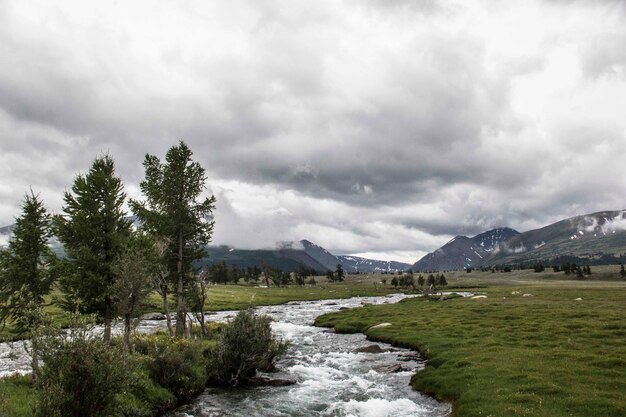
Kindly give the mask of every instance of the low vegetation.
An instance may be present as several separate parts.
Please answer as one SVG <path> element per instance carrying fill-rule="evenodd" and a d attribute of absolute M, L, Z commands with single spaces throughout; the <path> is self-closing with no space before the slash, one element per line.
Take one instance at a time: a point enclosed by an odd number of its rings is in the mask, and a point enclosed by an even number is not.
<path fill-rule="evenodd" d="M 274 338 L 271 332 L 269 317 L 256 315 L 251 309 L 240 312 L 229 324 L 210 324 L 204 333 L 210 336 L 204 339 L 184 339 L 171 337 L 166 333 L 133 336 L 132 341 L 133 351 L 128 355 L 123 354 L 123 340 L 114 337 L 108 347 L 101 337 L 93 336 L 92 328 L 81 319 L 73 320 L 71 329 L 64 333 L 53 326 L 47 328 L 38 338 L 44 366 L 39 369 L 37 382 L 34 386 L 28 377 L 13 376 L 0 381 L 0 417 L 40 416 L 53 417 L 77 417 L 81 416 L 100 417 L 150 417 L 159 415 L 197 396 L 209 384 L 245 385 L 258 369 L 270 369 L 276 357 L 284 352 L 287 344 Z M 196 327 L 195 337 L 203 333 Z"/>
<path fill-rule="evenodd" d="M 274 359 L 286 352 L 287 343 L 273 338 L 270 324 L 271 320 L 269 316 L 256 316 L 252 310 L 242 310 L 221 333 L 214 351 L 214 359 L 211 363 L 211 380 L 220 384 L 235 386 L 246 384 L 256 374 L 257 370 L 272 371 Z"/>
<path fill-rule="evenodd" d="M 414 388 L 452 402 L 454 416 L 464 417 L 485 416 L 597 416 L 616 417 L 626 415 L 626 310 L 626 287 L 622 283 L 561 281 L 521 281 L 495 286 L 489 283 L 490 276 L 485 275 L 470 281 L 486 298 L 459 298 L 442 301 L 429 301 L 425 299 L 409 299 L 397 304 L 365 307 L 326 315 L 318 318 L 316 325 L 333 327 L 339 332 L 365 332 L 369 338 L 417 349 L 429 360 L 425 369 L 414 376 L 411 381 Z M 371 326 L 390 321 L 391 326 L 367 330 Z"/>

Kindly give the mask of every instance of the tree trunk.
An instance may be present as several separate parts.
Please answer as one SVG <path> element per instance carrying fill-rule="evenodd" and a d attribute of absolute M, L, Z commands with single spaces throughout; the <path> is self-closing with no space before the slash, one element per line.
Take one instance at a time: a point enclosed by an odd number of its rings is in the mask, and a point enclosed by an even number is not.
<path fill-rule="evenodd" d="M 112 304 L 110 297 L 106 296 L 105 299 L 104 327 L 103 341 L 107 346 L 110 345 L 111 336 L 112 314 L 111 304 Z"/>
<path fill-rule="evenodd" d="M 163 308 L 164 313 L 166 317 L 166 321 L 168 330 L 170 336 L 174 336 L 174 332 L 172 327 L 172 323 L 170 315 L 169 304 L 167 288 L 165 287 L 162 292 Z"/>
<path fill-rule="evenodd" d="M 201 336 L 202 338 L 206 338 L 207 334 L 205 326 L 204 307 L 204 305 L 206 301 L 206 285 L 205 283 L 201 283 L 201 296 L 200 315 L 199 320 L 201 328 Z"/>
<path fill-rule="evenodd" d="M 123 338 L 124 352 L 125 358 L 127 359 L 129 355 L 130 351 L 130 344 L 131 322 L 131 316 L 130 314 L 126 314 L 124 318 L 124 334 Z"/>
<path fill-rule="evenodd" d="M 31 380 L 33 385 L 36 384 L 38 376 L 38 366 L 39 362 L 38 353 L 38 347 L 37 347 L 35 342 L 33 341 L 31 345 L 32 357 L 32 371 Z"/>
<path fill-rule="evenodd" d="M 176 337 L 184 338 L 185 334 L 186 315 L 184 305 L 184 293 L 183 270 L 183 239 L 182 232 L 179 232 L 178 241 L 178 249 L 177 272 L 177 300 L 176 333 Z"/>

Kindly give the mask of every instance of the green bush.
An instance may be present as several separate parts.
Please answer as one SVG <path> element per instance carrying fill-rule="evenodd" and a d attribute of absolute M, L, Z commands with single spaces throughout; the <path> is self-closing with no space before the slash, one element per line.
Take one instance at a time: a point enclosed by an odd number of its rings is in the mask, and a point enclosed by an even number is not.
<path fill-rule="evenodd" d="M 44 417 L 80 417 L 85 416 L 96 417 L 113 415 L 118 406 L 118 394 L 125 391 L 128 387 L 130 369 L 124 362 L 121 350 L 107 346 L 98 339 L 88 336 L 88 332 L 79 332 L 68 337 L 60 336 L 46 340 L 45 347 L 41 351 L 41 356 L 45 364 L 38 373 L 38 397 L 34 415 Z"/>
<path fill-rule="evenodd" d="M 123 393 L 118 396 L 118 404 L 117 415 L 127 417 L 151 417 L 162 414 L 176 406 L 178 402 L 174 394 L 151 379 L 147 367 L 151 359 L 142 355 L 133 355 L 130 359 L 134 362 L 131 366 L 133 370 L 132 378 L 129 383 L 129 390 Z"/>
<path fill-rule="evenodd" d="M 136 353 L 146 355 L 146 365 L 150 378 L 159 385 L 170 391 L 179 402 L 187 401 L 203 390 L 207 383 L 208 349 L 211 343 L 193 340 L 172 338 L 166 335 L 144 336 L 134 339 L 133 343 Z"/>
<path fill-rule="evenodd" d="M 255 374 L 257 370 L 271 370 L 275 358 L 285 352 L 287 348 L 287 343 L 277 339 L 272 335 L 269 316 L 257 315 L 251 309 L 240 311 L 230 324 L 224 326 L 214 352 L 214 360 L 210 361 L 209 375 L 212 381 L 221 384 L 227 384 L 233 386 L 242 385 L 249 381 Z"/>

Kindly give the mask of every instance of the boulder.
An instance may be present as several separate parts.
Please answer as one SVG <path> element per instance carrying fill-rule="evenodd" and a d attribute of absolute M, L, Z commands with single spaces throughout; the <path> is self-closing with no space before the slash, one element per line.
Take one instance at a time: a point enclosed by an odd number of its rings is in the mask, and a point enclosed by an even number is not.
<path fill-rule="evenodd" d="M 400 372 L 404 370 L 402 366 L 399 364 L 393 364 L 389 365 L 385 365 L 374 367 L 373 370 L 380 373 L 393 373 Z"/>
<path fill-rule="evenodd" d="M 383 349 L 379 346 L 380 345 L 375 344 L 374 344 L 359 348 L 354 351 L 356 353 L 382 353 L 387 351 Z"/>
<path fill-rule="evenodd" d="M 148 313 L 144 314 L 139 318 L 142 320 L 166 320 L 166 316 L 164 314 L 156 312 L 152 313 Z"/>
<path fill-rule="evenodd" d="M 384 322 L 386 323 L 381 323 L 370 327 L 368 330 L 371 329 L 381 328 L 391 326 L 392 324 L 393 323 Z"/>

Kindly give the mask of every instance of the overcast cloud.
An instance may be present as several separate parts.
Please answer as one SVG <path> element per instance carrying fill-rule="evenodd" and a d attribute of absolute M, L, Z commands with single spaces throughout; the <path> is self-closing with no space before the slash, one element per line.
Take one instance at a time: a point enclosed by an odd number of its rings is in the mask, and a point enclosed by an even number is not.
<path fill-rule="evenodd" d="M 131 196 L 137 197 L 145 152 L 161 156 L 180 139 L 185 139 L 208 172 L 210 191 L 218 198 L 214 243 L 246 247 L 272 247 L 278 241 L 308 239 L 332 251 L 413 262 L 458 234 L 473 235 L 493 227 L 508 226 L 523 231 L 574 215 L 626 207 L 626 8 L 621 1 L 340 1 L 294 1 L 162 2 L 0 1 L 0 226 L 12 223 L 28 186 L 40 193 L 51 210 L 58 211 L 75 173 L 86 170 L 97 154 L 110 152 Z"/>

